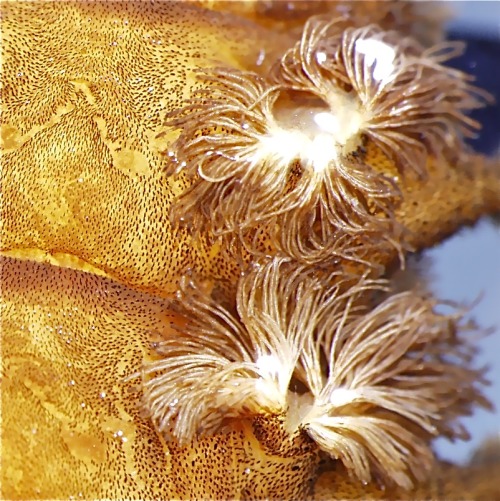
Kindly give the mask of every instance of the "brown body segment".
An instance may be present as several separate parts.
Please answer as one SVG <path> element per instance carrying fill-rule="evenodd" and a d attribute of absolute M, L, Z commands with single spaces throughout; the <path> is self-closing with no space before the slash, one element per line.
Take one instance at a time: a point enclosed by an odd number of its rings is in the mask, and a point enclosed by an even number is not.
<path fill-rule="evenodd" d="M 270 34 L 264 29 L 247 21 L 209 11 L 184 3 L 90 2 L 15 3 L 3 6 L 3 158 L 2 251 L 10 255 L 63 263 L 76 262 L 119 281 L 156 294 L 167 295 L 174 293 L 178 275 L 189 267 L 226 277 L 232 273 L 232 265 L 215 258 L 219 250 L 204 239 L 195 243 L 185 229 L 175 231 L 169 223 L 169 212 L 173 199 L 186 186 L 164 175 L 173 131 L 163 125 L 165 114 L 178 106 L 200 83 L 193 74 L 195 69 L 215 63 L 239 67 L 255 66 L 260 49 L 247 43 L 248 39 L 270 40 Z M 278 37 L 265 49 L 272 54 L 283 43 L 284 37 Z"/>
<path fill-rule="evenodd" d="M 87 499 L 239 499 L 243 498 L 260 499 L 277 498 L 286 493 L 297 499 L 310 495 L 318 460 L 318 450 L 307 437 L 300 434 L 295 440 L 273 443 L 271 437 L 282 436 L 279 419 L 269 418 L 261 423 L 257 431 L 247 419 L 232 423 L 222 434 L 197 440 L 183 447 L 164 441 L 142 409 L 138 377 L 130 379 L 141 367 L 143 361 L 155 356 L 151 345 L 173 334 L 171 325 L 179 320 L 167 311 L 166 301 L 118 284 L 110 279 L 71 269 L 1 257 L 2 275 L 2 430 L 2 456 L 7 459 L 1 473 L 2 499 L 82 498 Z"/>

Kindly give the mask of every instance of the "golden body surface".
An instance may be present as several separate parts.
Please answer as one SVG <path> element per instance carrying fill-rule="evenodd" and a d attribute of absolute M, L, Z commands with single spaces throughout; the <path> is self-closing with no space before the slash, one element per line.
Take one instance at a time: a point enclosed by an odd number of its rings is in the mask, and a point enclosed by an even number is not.
<path fill-rule="evenodd" d="M 142 366 L 162 360 L 157 348 L 163 341 L 175 339 L 187 320 L 170 306 L 184 274 L 193 273 L 212 286 L 213 297 L 234 290 L 244 264 L 252 259 L 251 252 L 233 241 L 236 251 L 224 247 L 226 239 L 214 237 L 209 224 L 197 233 L 171 219 L 172 206 L 192 181 L 183 170 L 176 177 L 165 174 L 176 169 L 174 148 L 181 132 L 169 124 L 168 115 L 185 106 L 206 84 L 196 72 L 216 67 L 257 74 L 265 79 L 280 57 L 296 43 L 306 18 L 316 13 L 313 7 L 304 8 L 290 24 L 290 30 L 272 18 L 274 10 L 225 9 L 216 2 L 194 4 L 183 2 L 7 2 L 2 5 L 2 198 L 1 202 L 2 444 L 1 494 L 4 499 L 301 499 L 310 496 L 319 499 L 459 499 L 463 497 L 491 500 L 496 491 L 486 470 L 439 467 L 433 476 L 410 489 L 360 482 L 338 461 L 326 461 L 315 441 L 303 430 L 290 434 L 279 414 L 257 418 L 245 407 L 235 419 L 223 420 L 223 431 L 182 444 L 159 430 L 142 404 Z M 399 224 L 406 229 L 399 246 L 373 246 L 372 266 L 396 265 L 403 248 L 424 249 L 485 214 L 500 211 L 500 176 L 498 162 L 461 150 L 456 155 L 428 156 L 425 162 L 428 178 L 412 175 L 397 177 L 398 196 L 393 215 L 397 225 L 390 240 L 400 239 Z M 359 155 L 375 170 L 394 177 L 395 162 L 385 150 L 370 142 Z M 376 13 L 370 8 L 357 7 L 355 20 L 368 15 L 385 27 L 389 22 L 408 30 L 408 12 L 392 17 L 389 9 Z M 339 256 L 343 269 L 362 273 L 363 263 Z M 322 2 L 316 7 L 321 14 L 333 15 L 334 6 Z M 275 253 L 283 244 L 270 238 L 264 242 Z M 386 220 L 386 209 L 369 213 Z M 497 463 L 487 471 L 498 471 Z"/>

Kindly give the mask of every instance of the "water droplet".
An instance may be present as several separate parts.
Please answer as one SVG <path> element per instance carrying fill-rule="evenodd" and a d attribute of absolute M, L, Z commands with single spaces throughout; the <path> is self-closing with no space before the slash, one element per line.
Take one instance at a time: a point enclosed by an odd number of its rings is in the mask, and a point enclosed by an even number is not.
<path fill-rule="evenodd" d="M 101 399 L 104 399 L 106 397 L 106 393 L 105 391 L 101 391 L 99 395 Z"/>
<path fill-rule="evenodd" d="M 326 53 L 322 51 L 318 51 L 316 54 L 316 59 L 318 63 L 319 64 L 321 65 L 326 62 L 327 58 L 327 54 Z"/>
<path fill-rule="evenodd" d="M 256 65 L 259 66 L 263 64 L 266 54 L 266 53 L 264 49 L 261 49 L 259 52 L 256 62 Z"/>

